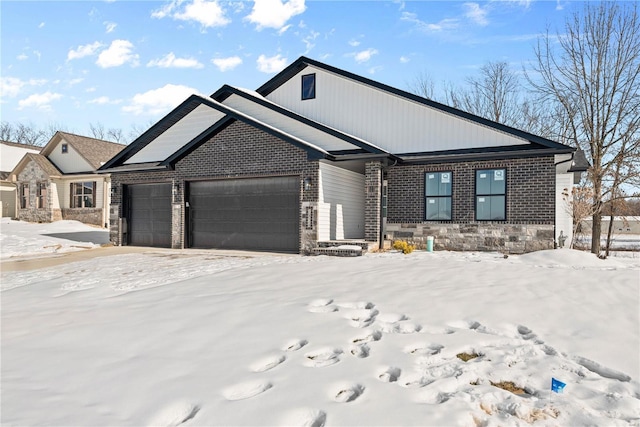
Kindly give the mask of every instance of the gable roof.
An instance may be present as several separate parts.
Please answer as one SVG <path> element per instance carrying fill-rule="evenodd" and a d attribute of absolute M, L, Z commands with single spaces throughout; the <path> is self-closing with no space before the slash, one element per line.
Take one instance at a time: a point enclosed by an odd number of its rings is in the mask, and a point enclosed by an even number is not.
<path fill-rule="evenodd" d="M 13 170 L 10 172 L 9 176 L 15 175 L 16 176 L 22 171 L 27 164 L 31 161 L 35 162 L 50 178 L 55 177 L 59 177 L 63 175 L 61 171 L 45 156 L 41 154 L 31 153 L 26 153 L 23 157 Z"/>
<path fill-rule="evenodd" d="M 34 150 L 38 150 L 38 151 L 42 149 L 42 147 L 37 145 L 21 143 L 19 142 L 15 142 L 0 140 L 0 144 L 19 148 Z"/>
<path fill-rule="evenodd" d="M 205 98 L 198 95 L 191 96 L 99 169 L 101 171 L 118 170 L 156 169 L 160 167 L 173 167 L 174 164 L 235 121 L 241 121 L 303 149 L 313 158 L 328 158 L 333 159 L 344 152 L 350 154 L 354 152 L 380 154 L 381 150 L 367 146 L 365 142 L 302 118 L 298 124 L 308 130 L 306 135 L 298 134 L 299 129 L 285 129 L 209 98 Z M 175 130 L 175 137 L 171 137 L 172 127 L 179 127 L 182 120 L 188 120 L 190 114 L 195 114 L 198 108 L 210 109 L 219 113 L 218 119 L 211 122 L 199 123 L 198 134 L 185 141 L 179 138 L 183 134 Z M 336 151 L 329 150 L 308 139 L 309 129 L 322 133 L 327 138 L 334 138 L 343 142 L 348 150 Z M 244 97 L 253 104 L 265 108 L 274 114 L 291 118 L 283 112 L 265 104 L 261 104 L 248 95 Z M 242 94 L 242 91 L 227 86 L 222 88 L 230 94 Z M 155 143 L 156 147 L 151 146 Z"/>
<path fill-rule="evenodd" d="M 574 148 L 528 132 L 505 125 L 449 106 L 387 85 L 320 62 L 306 57 L 302 56 L 256 90 L 261 96 L 266 97 L 295 76 L 307 67 L 314 67 L 345 79 L 351 80 L 381 91 L 457 117 L 511 135 L 542 147 L 565 152 L 573 152 Z"/>
<path fill-rule="evenodd" d="M 51 139 L 42 150 L 41 154 L 47 156 L 51 153 L 58 143 L 62 140 L 69 144 L 96 170 L 102 166 L 107 161 L 124 149 L 126 146 L 122 144 L 79 135 L 61 131 L 57 131 Z"/>

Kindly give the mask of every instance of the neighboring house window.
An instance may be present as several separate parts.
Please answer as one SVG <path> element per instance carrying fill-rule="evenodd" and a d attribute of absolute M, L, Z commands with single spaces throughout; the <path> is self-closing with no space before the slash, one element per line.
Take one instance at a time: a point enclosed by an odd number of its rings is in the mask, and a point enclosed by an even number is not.
<path fill-rule="evenodd" d="M 425 205 L 426 203 L 425 216 L 426 220 L 452 220 L 452 172 L 448 171 L 446 172 L 427 172 L 425 175 Z"/>
<path fill-rule="evenodd" d="M 39 182 L 37 183 L 36 192 L 36 198 L 37 208 L 45 208 L 46 206 L 47 186 L 46 182 Z"/>
<path fill-rule="evenodd" d="M 316 74 L 311 74 L 307 75 L 302 75 L 302 100 L 314 99 L 316 95 Z"/>
<path fill-rule="evenodd" d="M 71 183 L 71 208 L 91 208 L 95 207 L 95 196 L 96 182 L 77 182 L 75 183 Z"/>
<path fill-rule="evenodd" d="M 29 184 L 25 183 L 22 183 L 20 187 L 20 209 L 24 209 L 28 208 L 29 202 Z"/>
<path fill-rule="evenodd" d="M 485 170 L 476 170 L 476 220 L 506 220 L 506 169 L 489 169 Z"/>
<path fill-rule="evenodd" d="M 67 153 L 68 151 L 68 144 L 63 144 L 62 143 L 61 148 L 62 153 Z"/>

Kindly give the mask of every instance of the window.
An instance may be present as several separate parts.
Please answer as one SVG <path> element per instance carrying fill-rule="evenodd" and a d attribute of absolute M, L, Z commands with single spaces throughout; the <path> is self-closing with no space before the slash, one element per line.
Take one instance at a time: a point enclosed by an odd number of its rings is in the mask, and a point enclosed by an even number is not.
<path fill-rule="evenodd" d="M 25 183 L 22 183 L 20 187 L 20 209 L 24 209 L 28 208 L 29 202 L 29 184 Z"/>
<path fill-rule="evenodd" d="M 71 183 L 71 208 L 91 208 L 95 207 L 95 196 L 96 182 L 77 182 L 75 183 Z"/>
<path fill-rule="evenodd" d="M 46 200 L 47 190 L 47 183 L 45 182 L 39 182 L 37 183 L 36 192 L 36 198 L 37 208 L 45 208 L 47 199 Z"/>
<path fill-rule="evenodd" d="M 486 170 L 476 170 L 476 220 L 506 220 L 506 169 L 490 169 Z"/>
<path fill-rule="evenodd" d="M 448 171 L 446 172 L 427 172 L 425 175 L 425 205 L 426 203 L 425 216 L 426 220 L 452 220 L 452 172 Z"/>
<path fill-rule="evenodd" d="M 67 153 L 68 151 L 68 144 L 62 144 L 61 147 L 61 152 L 63 153 Z"/>
<path fill-rule="evenodd" d="M 311 74 L 307 75 L 302 75 L 302 100 L 314 99 L 316 95 L 316 78 L 315 74 Z"/>

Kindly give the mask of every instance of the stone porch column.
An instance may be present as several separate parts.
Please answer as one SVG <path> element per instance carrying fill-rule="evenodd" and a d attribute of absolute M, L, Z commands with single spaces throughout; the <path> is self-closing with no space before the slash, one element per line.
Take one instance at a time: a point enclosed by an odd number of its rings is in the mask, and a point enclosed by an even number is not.
<path fill-rule="evenodd" d="M 365 240 L 371 242 L 376 242 L 380 245 L 381 208 L 382 165 L 380 161 L 372 161 L 365 164 L 365 228 Z"/>

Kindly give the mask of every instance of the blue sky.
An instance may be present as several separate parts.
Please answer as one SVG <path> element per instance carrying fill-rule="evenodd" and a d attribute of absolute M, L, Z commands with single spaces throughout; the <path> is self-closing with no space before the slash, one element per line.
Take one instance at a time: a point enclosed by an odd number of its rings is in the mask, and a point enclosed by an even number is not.
<path fill-rule="evenodd" d="M 255 89 L 302 55 L 407 91 L 420 73 L 428 73 L 439 88 L 442 82 L 461 83 L 487 61 L 506 61 L 519 71 L 532 59 L 535 39 L 549 28 L 552 33 L 561 30 L 567 15 L 582 7 L 582 3 L 562 0 L 544 1 L 335 1 L 275 0 L 243 1 L 187 0 L 158 1 L 1 1 L 0 113 L 2 121 L 27 123 L 40 127 L 60 125 L 73 132 L 89 135 L 89 123 L 100 123 L 106 128 L 119 128 L 128 134 L 133 126 L 146 128 L 194 92 L 208 96 L 224 84 Z"/>

